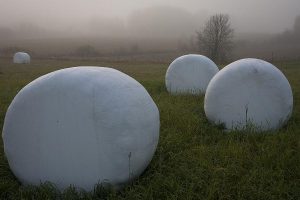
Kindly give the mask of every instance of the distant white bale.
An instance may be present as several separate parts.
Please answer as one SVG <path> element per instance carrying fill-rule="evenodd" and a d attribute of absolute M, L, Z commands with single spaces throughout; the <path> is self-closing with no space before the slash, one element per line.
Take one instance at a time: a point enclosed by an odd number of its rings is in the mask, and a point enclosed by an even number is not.
<path fill-rule="evenodd" d="M 185 55 L 178 58 L 173 61 L 170 65 L 166 73 L 165 81 L 168 92 L 175 94 L 181 93 L 186 94 L 204 94 L 206 90 L 207 86 L 211 79 L 219 70 L 215 63 L 207 57 L 201 55 L 191 54 L 189 55 Z"/>
<path fill-rule="evenodd" d="M 205 97 L 204 107 L 207 118 L 211 121 L 217 124 L 224 124 L 227 129 L 244 129 L 248 126 L 257 130 L 272 130 L 280 128 L 287 122 L 291 115 L 293 107 L 293 97 L 291 88 L 288 81 L 281 71 L 271 64 L 262 60 L 256 59 L 242 59 L 230 64 L 221 70 L 209 83 Z"/>
<path fill-rule="evenodd" d="M 13 60 L 14 63 L 21 64 L 26 64 L 30 63 L 30 57 L 28 53 L 22 52 L 19 52 L 15 53 Z"/>
<path fill-rule="evenodd" d="M 3 133 L 4 149 L 11 169 L 22 183 L 38 185 L 42 182 L 49 181 L 55 183 L 60 189 L 64 189 L 71 184 L 91 191 L 95 184 L 103 182 L 109 183 L 117 188 L 139 176 L 149 164 L 157 146 L 159 137 L 159 112 L 154 102 L 142 85 L 132 78 L 121 72 L 110 68 L 96 67 L 74 67 L 53 72 L 38 78 L 23 88 L 16 96 L 9 107 L 5 117 Z"/>

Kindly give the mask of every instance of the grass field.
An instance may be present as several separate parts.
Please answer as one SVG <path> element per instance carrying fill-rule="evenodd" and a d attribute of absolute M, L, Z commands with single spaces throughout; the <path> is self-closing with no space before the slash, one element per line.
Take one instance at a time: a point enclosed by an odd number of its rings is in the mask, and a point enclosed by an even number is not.
<path fill-rule="evenodd" d="M 158 106 L 160 113 L 161 124 L 159 145 L 151 163 L 139 179 L 119 192 L 98 187 L 92 192 L 77 191 L 71 187 L 62 193 L 57 191 L 53 185 L 47 184 L 37 187 L 21 186 L 10 170 L 3 151 L 2 140 L 0 140 L 0 198 L 5 199 L 231 199 L 300 199 L 300 109 L 299 105 L 300 99 L 300 62 L 287 62 L 275 63 L 287 77 L 292 87 L 294 96 L 294 107 L 293 114 L 287 126 L 276 132 L 256 133 L 244 131 L 240 132 L 225 132 L 207 121 L 203 107 L 204 96 L 172 96 L 167 93 L 164 83 L 164 76 L 168 63 L 104 63 L 99 61 L 35 60 L 29 65 L 21 65 L 11 64 L 11 60 L 0 59 L 0 126 L 2 128 L 6 110 L 13 98 L 22 87 L 39 76 L 57 69 L 80 65 L 105 66 L 116 68 L 138 80 L 148 91 Z"/>

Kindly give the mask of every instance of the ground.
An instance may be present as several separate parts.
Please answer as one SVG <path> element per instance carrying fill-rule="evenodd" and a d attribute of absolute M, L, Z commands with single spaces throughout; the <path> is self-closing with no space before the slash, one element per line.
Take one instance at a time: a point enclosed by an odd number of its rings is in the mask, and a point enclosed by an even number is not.
<path fill-rule="evenodd" d="M 24 187 L 19 183 L 10 170 L 4 154 L 2 140 L 0 140 L 0 199 L 300 199 L 300 109 L 299 105 L 300 97 L 300 62 L 278 62 L 274 64 L 281 69 L 288 79 L 292 87 L 294 98 L 294 107 L 293 114 L 287 125 L 278 131 L 273 132 L 257 133 L 248 131 L 236 132 L 224 132 L 221 127 L 217 127 L 208 122 L 205 116 L 203 105 L 204 96 L 172 96 L 167 93 L 164 83 L 164 76 L 169 63 L 144 62 L 144 63 L 90 61 L 86 60 L 35 60 L 29 65 L 12 64 L 11 59 L 1 58 L 0 63 L 0 127 L 2 128 L 6 110 L 13 98 L 21 88 L 39 76 L 57 69 L 81 65 L 90 66 L 104 66 L 116 68 L 138 80 L 148 91 L 159 108 L 161 124 L 159 144 L 151 163 L 140 178 L 119 192 L 112 190 L 104 190 L 100 185 L 92 192 L 77 191 L 71 187 L 63 192 L 58 192 L 53 184 L 46 183 L 39 187 Z"/>

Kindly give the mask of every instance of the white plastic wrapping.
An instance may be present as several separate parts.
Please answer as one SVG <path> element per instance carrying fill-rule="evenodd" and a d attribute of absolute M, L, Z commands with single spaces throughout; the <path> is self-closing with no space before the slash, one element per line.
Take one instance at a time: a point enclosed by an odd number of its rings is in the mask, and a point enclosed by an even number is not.
<path fill-rule="evenodd" d="M 159 137 L 159 112 L 154 102 L 142 85 L 132 78 L 121 72 L 110 68 L 98 67 L 75 67 L 60 70 L 44 75 L 25 86 L 16 96 L 9 107 L 5 117 L 3 133 L 4 148 L 10 167 L 15 175 L 22 183 L 38 185 L 42 182 L 49 181 L 57 185 L 61 190 L 71 185 L 91 191 L 96 183 L 107 182 L 118 188 L 141 174 L 150 162 L 157 146 Z"/>
<path fill-rule="evenodd" d="M 206 91 L 204 107 L 207 118 L 211 121 L 217 124 L 224 124 L 227 129 L 244 129 L 248 127 L 254 128 L 257 130 L 272 130 L 280 128 L 287 122 L 291 115 L 293 108 L 293 97 L 291 88 L 288 81 L 281 71 L 271 64 L 262 60 L 249 58 L 236 61 L 223 68 L 210 82 Z"/>
<path fill-rule="evenodd" d="M 208 58 L 201 55 L 191 54 L 189 55 L 185 55 L 178 58 L 173 61 L 170 65 L 166 73 L 165 81 L 167 90 L 172 94 L 204 94 L 206 90 L 208 84 L 211 79 L 219 70 L 215 63 Z"/>
<path fill-rule="evenodd" d="M 13 58 L 13 62 L 19 64 L 26 64 L 30 63 L 30 57 L 28 53 L 22 52 L 19 52 L 15 53 L 15 54 Z"/>

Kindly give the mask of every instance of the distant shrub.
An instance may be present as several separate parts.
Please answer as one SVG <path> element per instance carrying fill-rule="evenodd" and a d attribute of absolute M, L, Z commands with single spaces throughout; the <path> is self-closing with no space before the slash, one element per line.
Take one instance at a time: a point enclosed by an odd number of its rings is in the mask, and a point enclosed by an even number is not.
<path fill-rule="evenodd" d="M 81 46 L 77 48 L 73 54 L 74 56 L 87 57 L 91 57 L 98 56 L 99 54 L 99 53 L 93 46 L 89 45 L 83 45 L 85 46 Z"/>

